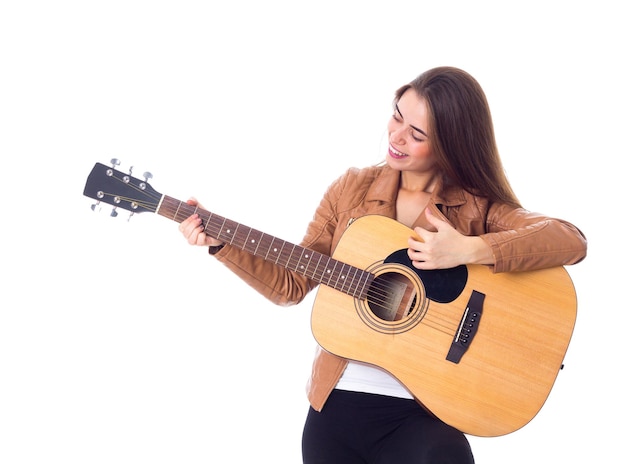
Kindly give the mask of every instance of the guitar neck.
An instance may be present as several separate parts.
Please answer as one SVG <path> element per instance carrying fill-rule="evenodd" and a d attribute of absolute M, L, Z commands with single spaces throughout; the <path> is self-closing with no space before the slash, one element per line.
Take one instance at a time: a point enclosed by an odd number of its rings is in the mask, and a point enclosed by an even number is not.
<path fill-rule="evenodd" d="M 302 246 L 296 245 L 189 204 L 163 194 L 157 212 L 158 214 L 180 223 L 193 214 L 197 213 L 202 220 L 205 230 L 208 235 L 265 260 L 307 277 L 318 283 L 324 284 L 359 299 L 365 299 L 368 290 L 375 276 L 373 274 Z"/>

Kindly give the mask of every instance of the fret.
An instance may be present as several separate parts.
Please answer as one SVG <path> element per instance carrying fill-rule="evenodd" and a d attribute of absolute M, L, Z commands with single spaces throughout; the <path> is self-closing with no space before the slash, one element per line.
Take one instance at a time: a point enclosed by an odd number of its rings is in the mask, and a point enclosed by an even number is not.
<path fill-rule="evenodd" d="M 352 272 L 356 273 L 355 269 L 351 267 L 348 267 L 348 271 L 345 275 L 346 283 L 347 281 L 348 287 L 346 291 L 345 289 L 345 293 L 352 295 L 353 293 L 353 289 L 354 277 L 350 275 Z"/>
<path fill-rule="evenodd" d="M 304 250 L 304 251 L 303 255 L 306 260 L 306 266 L 303 267 L 302 274 L 304 275 L 308 275 L 307 273 L 310 265 L 311 263 L 311 255 Z"/>
<path fill-rule="evenodd" d="M 232 241 L 231 241 L 229 236 L 223 235 L 223 232 L 222 232 L 226 224 L 226 220 L 223 220 L 219 232 L 218 230 L 217 238 L 221 240 L 227 241 L 232 244 Z"/>
<path fill-rule="evenodd" d="M 257 231 L 258 234 L 256 238 L 257 244 L 254 254 L 258 256 L 264 257 L 267 249 L 272 237 L 262 232 Z"/>
<path fill-rule="evenodd" d="M 308 267 L 309 259 L 308 261 L 308 256 L 305 249 L 301 249 L 300 256 L 298 260 L 297 267 L 298 272 L 304 275 L 306 275 L 306 270 Z M 306 266 L 300 264 L 302 260 L 303 257 L 307 262 Z"/>
<path fill-rule="evenodd" d="M 179 202 L 179 203 L 174 214 L 173 219 L 178 222 L 177 219 L 178 212 L 180 208 L 180 207 L 182 204 L 182 202 Z M 180 222 L 182 222 L 181 220 Z"/>
<path fill-rule="evenodd" d="M 237 234 L 238 236 L 239 229 L 241 225 L 239 223 L 235 223 L 233 235 L 233 241 L 238 239 Z M 237 246 L 245 251 L 245 240 L 243 243 L 240 241 L 239 241 Z"/>
<path fill-rule="evenodd" d="M 241 232 L 245 233 L 245 230 L 247 229 L 247 232 L 246 237 L 242 242 L 242 249 L 245 251 L 251 252 L 250 251 L 247 247 L 249 243 L 249 239 L 252 229 L 249 228 L 243 228 L 245 229 Z"/>
<path fill-rule="evenodd" d="M 295 250 L 295 245 L 289 244 L 292 248 L 288 258 L 285 264 L 285 268 L 293 270 L 297 269 L 295 268 L 291 265 L 290 264 L 291 258 L 293 254 L 294 248 Z"/>
<path fill-rule="evenodd" d="M 325 270 L 324 273 L 323 278 L 325 278 L 325 284 L 334 287 L 332 288 L 337 288 L 336 285 L 337 281 L 334 277 L 335 272 L 337 267 L 338 261 L 337 261 L 333 259 L 328 259 L 327 266 L 329 263 L 333 263 L 333 266 L 331 270 L 330 268 L 325 266 Z M 330 285 L 331 283 L 332 281 L 332 285 Z"/>
<path fill-rule="evenodd" d="M 271 237 L 271 241 L 269 245 L 266 253 L 264 257 L 265 260 L 267 260 L 270 252 L 272 249 L 274 241 L 276 240 L 275 237 Z"/>
<path fill-rule="evenodd" d="M 301 248 L 296 245 L 292 245 L 293 247 L 292 251 L 290 255 L 291 269 L 298 272 L 300 271 L 299 264 L 303 253 Z M 292 263 L 295 261 L 295 264 Z"/>
<path fill-rule="evenodd" d="M 357 284 L 357 288 L 360 287 L 360 291 L 358 292 L 357 293 L 355 288 L 355 296 L 360 299 L 363 299 L 363 293 L 365 289 L 365 282 L 363 282 L 363 278 L 365 277 L 365 272 L 361 270 L 358 271 L 359 277 L 359 279 Z"/>
<path fill-rule="evenodd" d="M 336 266 L 337 261 L 332 259 L 325 255 L 321 255 L 322 259 L 320 261 L 323 265 L 320 271 L 320 276 L 319 281 L 322 282 L 327 276 L 332 275 L 332 271 L 331 274 L 327 274 L 327 269 L 329 269 L 329 264 L 333 264 L 335 268 Z M 328 279 L 325 280 L 328 281 Z"/>
<path fill-rule="evenodd" d="M 206 225 L 205 226 L 205 232 L 206 232 L 213 229 L 215 220 L 213 218 L 213 213 L 209 212 L 209 213 L 205 220 Z M 212 234 L 208 234 L 212 236 L 214 235 Z"/>
<path fill-rule="evenodd" d="M 335 261 L 335 265 L 333 269 L 333 273 L 332 275 L 334 284 L 334 288 L 338 289 L 338 282 L 341 282 L 343 288 L 345 285 L 345 279 L 343 275 L 343 271 L 345 267 L 345 263 L 342 263 Z M 337 267 L 339 264 L 341 265 L 339 270 L 338 271 Z"/>
<path fill-rule="evenodd" d="M 256 247 L 253 253 L 255 255 L 259 254 L 258 253 L 259 246 L 260 246 L 263 240 L 264 235 L 261 231 L 261 234 L 259 238 L 253 240 L 256 240 Z"/>
<path fill-rule="evenodd" d="M 319 282 L 320 280 L 317 276 L 317 271 L 320 264 L 322 260 L 322 255 L 314 252 L 313 253 L 316 257 L 316 263 L 315 268 L 313 271 L 312 275 L 308 276 L 310 277 L 314 280 L 315 280 Z"/>
<path fill-rule="evenodd" d="M 277 258 L 275 262 L 277 265 L 279 261 L 281 256 L 282 256 L 283 250 L 286 243 L 286 242 L 281 240 L 282 243 L 281 246 L 280 250 L 277 253 Z"/>

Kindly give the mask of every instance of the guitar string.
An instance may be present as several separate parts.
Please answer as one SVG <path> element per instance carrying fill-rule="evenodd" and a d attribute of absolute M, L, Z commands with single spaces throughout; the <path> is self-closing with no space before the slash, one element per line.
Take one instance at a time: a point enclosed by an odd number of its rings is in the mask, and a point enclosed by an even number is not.
<path fill-rule="evenodd" d="M 272 252 L 271 245 L 275 243 L 279 244 L 281 249 L 274 249 L 277 254 L 277 259 L 272 261 L 277 264 L 287 268 L 293 268 L 294 271 L 298 272 L 298 261 L 294 267 L 292 260 L 305 258 L 306 265 L 304 270 L 300 270 L 303 274 L 317 281 L 324 282 L 328 273 L 328 268 L 325 264 L 319 269 L 320 262 L 313 262 L 313 271 L 309 271 L 308 268 L 313 260 L 312 254 L 318 255 L 322 258 L 328 258 L 328 261 L 337 262 L 326 256 L 293 244 L 289 243 L 277 238 L 272 238 L 272 242 L 268 244 L 263 242 L 263 237 L 260 238 L 258 244 L 254 245 L 255 250 L 247 250 L 248 239 L 251 233 L 266 235 L 261 232 L 242 225 L 238 226 L 249 233 L 245 240 L 241 240 L 235 232 L 227 239 L 231 244 L 246 251 L 250 251 L 256 255 L 268 257 Z M 204 217 L 205 221 L 206 232 L 210 235 L 215 237 L 220 235 L 223 225 L 215 225 L 210 221 L 208 217 Z M 174 208 L 164 203 L 162 209 L 164 210 L 163 214 L 178 221 L 178 218 L 174 218 L 181 206 Z M 195 207 L 188 207 L 194 211 L 186 211 L 181 214 L 181 222 L 187 217 L 197 211 Z M 379 297 L 378 303 L 383 303 L 388 295 L 379 292 L 370 295 Z M 292 253 L 286 258 L 282 252 L 285 245 L 289 246 L 287 251 L 291 250 Z M 350 266 L 347 275 L 349 275 L 351 269 L 355 272 L 366 272 Z M 301 250 L 301 253 L 292 254 L 294 250 Z M 202 210 L 200 213 L 208 213 L 212 216 L 216 216 L 211 213 Z M 349 285 L 348 291 L 352 289 L 352 285 Z M 386 290 L 380 286 L 378 290 Z M 311 253 L 307 256 L 303 253 Z M 342 287 L 339 283 L 338 287 Z"/>
<path fill-rule="evenodd" d="M 194 212 L 198 212 L 198 208 L 171 198 L 172 197 L 163 197 L 164 201 L 163 202 L 162 209 L 164 210 L 161 214 L 174 220 L 180 222 L 190 215 Z M 387 289 L 381 289 L 382 291 L 380 294 L 376 295 L 369 293 L 370 297 L 375 296 L 379 299 L 377 302 L 381 307 L 383 302 L 387 300 L 388 296 L 388 292 L 384 291 Z M 289 263 L 289 259 L 283 263 L 279 262 L 282 255 L 280 253 L 276 262 L 276 263 L 288 268 Z M 150 205 L 146 203 L 143 207 L 155 211 L 158 206 L 157 204 Z M 209 235 L 218 236 L 221 231 L 217 229 L 210 231 L 208 228 Z M 178 218 L 178 213 L 181 208 L 188 211 L 180 215 L 181 219 Z M 174 203 L 178 203 L 175 210 L 169 205 L 172 201 L 173 199 Z M 321 274 L 319 278 L 313 274 L 311 278 L 316 278 L 316 280 L 322 281 L 324 280 L 320 277 L 325 274 Z M 205 217 L 204 219 L 207 226 L 211 225 L 209 218 Z M 238 243 L 239 247 L 245 250 L 245 243 Z M 234 234 L 230 244 L 235 244 L 234 241 L 236 237 Z M 157 200 L 156 195 L 151 195 L 149 191 L 147 194 Z M 137 187 L 131 184 L 131 187 L 135 188 L 137 191 L 141 191 Z M 279 239 L 278 239 L 284 246 L 285 242 Z M 265 254 L 269 256 L 269 248 Z M 208 213 L 212 216 L 212 213 L 205 211 L 200 211 Z M 253 231 L 246 226 L 242 226 L 251 231 Z M 222 218 L 224 223 L 227 219 Z M 351 283 L 349 289 L 351 289 Z"/>
<path fill-rule="evenodd" d="M 163 201 L 159 213 L 177 222 L 181 222 L 192 214 L 198 213 L 203 220 L 208 235 L 216 237 L 220 234 L 224 224 L 220 225 L 213 224 L 209 218 L 216 216 L 225 223 L 229 220 L 205 210 L 196 208 L 178 200 L 173 201 L 181 203 L 175 207 L 169 205 L 170 201 Z M 266 244 L 262 245 L 264 233 L 246 226 L 232 222 L 249 233 L 245 240 L 238 237 L 236 232 L 229 239 L 230 244 L 245 251 L 251 252 L 256 255 L 267 257 L 270 253 L 270 247 Z M 423 320 L 433 328 L 449 334 L 455 334 L 458 325 L 454 321 L 454 315 L 447 316 L 445 311 L 440 311 L 432 306 L 429 311 L 430 318 Z M 374 280 L 367 294 L 369 301 L 381 307 L 385 308 L 388 312 L 393 313 L 393 308 L 387 304 L 393 291 L 393 286 L 381 284 L 380 280 Z M 335 262 L 332 258 L 290 243 L 272 236 L 272 241 L 278 241 L 282 246 L 286 244 L 295 249 L 320 255 L 322 259 Z M 326 275 L 326 269 L 324 265 L 318 273 L 316 269 L 312 273 L 300 272 L 307 276 L 319 282 L 324 283 L 322 276 Z M 247 240 L 252 232 L 261 235 L 253 251 L 246 249 Z M 274 263 L 283 267 L 289 269 L 291 255 L 286 259 L 279 253 L 278 258 Z M 339 263 L 352 269 L 356 272 L 368 274 L 368 272 L 343 263 Z M 348 284 L 348 290 L 352 290 L 352 284 Z M 333 288 L 339 289 L 342 285 L 337 285 Z M 298 272 L 295 268 L 293 272 Z M 350 271 L 345 274 L 350 275 Z"/>
<path fill-rule="evenodd" d="M 300 246 L 289 243 L 277 238 L 272 238 L 271 244 L 263 243 L 263 238 L 266 234 L 242 225 L 238 226 L 249 232 L 245 240 L 238 239 L 236 232 L 229 239 L 231 244 L 246 251 L 250 251 L 256 255 L 260 255 L 269 256 L 271 251 L 270 247 L 275 242 L 282 244 L 281 248 L 288 244 L 292 252 L 297 249 L 301 250 L 301 253 L 296 253 L 296 259 L 299 255 L 299 261 L 305 256 L 307 265 L 301 273 L 323 283 L 327 274 L 328 268 L 325 264 L 318 272 L 319 262 L 313 263 L 314 267 L 313 272 L 307 270 L 313 260 L 313 254 L 320 255 L 320 260 L 326 257 L 328 261 L 337 262 L 331 258 L 327 257 L 312 250 L 308 250 Z M 368 295 L 379 297 L 377 303 L 381 304 L 388 299 L 390 286 L 386 288 L 379 285 L 373 289 L 381 291 L 374 293 L 368 293 Z M 223 226 L 214 225 L 206 216 L 205 221 L 206 232 L 210 235 L 215 237 L 219 235 Z M 286 260 L 281 252 L 279 252 L 275 263 L 287 268 L 293 268 L 294 271 L 298 272 L 297 268 L 291 264 L 292 253 Z M 262 234 L 254 250 L 246 250 L 247 241 L 253 231 L 255 235 Z M 174 216 L 180 208 L 180 205 L 172 215 L 173 208 L 168 208 L 168 217 Z M 350 266 L 348 267 L 356 272 L 368 274 L 364 271 Z M 304 255 L 304 253 L 309 253 L 312 255 Z M 189 217 L 186 213 L 182 216 Z M 275 248 L 276 252 L 280 251 Z M 347 274 L 349 275 L 350 269 Z"/>
<path fill-rule="evenodd" d="M 211 229 L 212 225 L 209 218 L 216 215 L 209 212 L 187 204 L 169 197 L 143 190 L 132 184 L 124 184 L 130 186 L 145 197 L 153 198 L 154 202 L 150 202 L 124 197 L 118 197 L 122 200 L 152 212 L 157 212 L 159 201 L 164 200 L 159 211 L 160 214 L 177 222 L 181 222 L 192 214 L 197 212 L 205 222 L 208 234 L 217 237 L 220 233 L 220 228 Z M 381 284 L 381 280 L 373 279 L 370 283 L 366 298 L 372 303 L 377 305 L 393 315 L 394 309 L 388 303 L 390 296 L 393 292 L 393 286 Z M 422 322 L 446 333 L 455 333 L 454 321 L 447 317 L 442 312 L 438 318 L 430 317 Z M 321 274 L 317 275 L 317 267 L 320 263 L 319 259 L 313 274 L 307 274 L 306 269 L 303 274 L 319 282 L 324 283 L 322 276 L 326 275 L 326 266 L 322 266 Z M 305 252 L 317 253 L 273 237 L 272 241 L 277 241 L 283 245 L 287 244 L 296 249 L 300 249 Z M 341 275 L 342 280 L 349 276 L 350 272 L 370 274 L 363 270 L 347 265 L 349 269 L 345 276 Z M 284 260 L 280 253 L 275 263 L 289 269 L 290 259 Z M 233 235 L 231 244 L 246 251 L 246 242 L 235 243 L 237 235 Z M 248 231 L 248 235 L 252 232 L 264 234 L 246 226 L 239 225 Z M 429 315 L 436 316 L 438 312 L 435 308 L 429 308 Z M 321 254 L 321 259 L 327 258 L 328 262 L 334 262 L 336 267 L 337 262 L 333 259 Z M 348 291 L 352 290 L 353 283 L 348 283 Z M 264 248 L 265 256 L 269 255 L 270 250 Z M 178 204 L 175 208 L 169 204 L 173 201 Z M 358 289 L 362 276 L 356 284 Z M 220 217 L 224 223 L 229 220 Z M 254 254 L 258 254 L 258 244 Z M 343 285 L 338 285 L 334 287 L 338 289 Z M 299 272 L 295 268 L 293 272 Z M 333 278 L 332 272 L 329 278 Z M 262 241 L 263 236 L 258 240 Z M 370 280 L 366 278 L 366 283 Z"/>

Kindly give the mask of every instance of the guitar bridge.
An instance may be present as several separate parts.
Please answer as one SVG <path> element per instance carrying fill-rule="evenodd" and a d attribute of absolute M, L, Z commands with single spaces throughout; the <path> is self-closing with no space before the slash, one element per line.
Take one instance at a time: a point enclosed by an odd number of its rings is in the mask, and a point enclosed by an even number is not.
<path fill-rule="evenodd" d="M 470 345 L 477 332 L 482 314 L 485 295 L 483 293 L 473 290 L 461 320 L 454 339 L 449 350 L 446 360 L 458 364 Z"/>

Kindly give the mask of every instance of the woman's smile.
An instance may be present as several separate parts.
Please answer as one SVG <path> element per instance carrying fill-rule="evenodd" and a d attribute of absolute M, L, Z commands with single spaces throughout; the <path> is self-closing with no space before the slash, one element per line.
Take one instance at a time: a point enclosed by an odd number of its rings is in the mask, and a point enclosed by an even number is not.
<path fill-rule="evenodd" d="M 390 144 L 389 147 L 389 154 L 392 158 L 399 159 L 407 157 L 408 155 L 401 152 L 397 150 Z"/>

